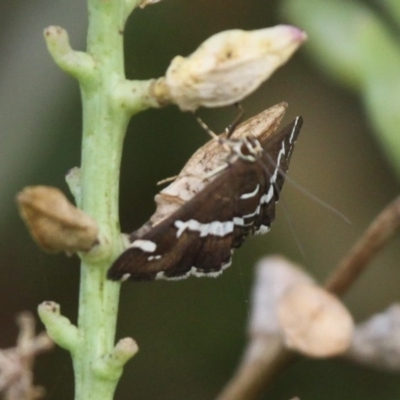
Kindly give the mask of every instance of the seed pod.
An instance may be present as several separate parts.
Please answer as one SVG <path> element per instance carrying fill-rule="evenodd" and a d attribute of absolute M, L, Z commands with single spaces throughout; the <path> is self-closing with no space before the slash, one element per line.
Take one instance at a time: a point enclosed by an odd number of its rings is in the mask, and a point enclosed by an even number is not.
<path fill-rule="evenodd" d="M 224 106 L 240 101 L 260 86 L 262 82 L 269 78 L 274 71 L 286 62 L 297 49 L 306 39 L 306 34 L 296 27 L 283 25 L 279 25 L 274 27 L 251 31 L 235 30 L 225 31 L 214 35 L 200 45 L 198 49 L 188 57 L 177 56 L 172 61 L 166 73 L 164 93 L 164 101 L 169 97 L 168 101 L 175 103 L 183 110 L 196 110 L 199 106 L 212 107 Z"/>
<path fill-rule="evenodd" d="M 55 253 L 63 250 L 69 254 L 79 251 L 88 251 L 97 243 L 98 229 L 96 222 L 90 217 L 70 203 L 63 193 L 56 188 L 44 186 L 27 187 L 17 195 L 17 201 L 19 208 L 20 214 L 27 225 L 32 236 L 39 246 L 48 252 Z"/>

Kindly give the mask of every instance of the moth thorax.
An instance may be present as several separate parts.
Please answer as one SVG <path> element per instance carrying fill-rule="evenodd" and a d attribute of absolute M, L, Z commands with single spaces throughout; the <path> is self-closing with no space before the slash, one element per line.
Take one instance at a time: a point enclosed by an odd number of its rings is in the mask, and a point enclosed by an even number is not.
<path fill-rule="evenodd" d="M 261 154 L 263 150 L 258 140 L 251 136 L 248 136 L 243 138 L 239 139 L 233 143 L 232 148 L 233 153 L 237 154 L 238 157 L 244 160 L 254 162 Z"/>

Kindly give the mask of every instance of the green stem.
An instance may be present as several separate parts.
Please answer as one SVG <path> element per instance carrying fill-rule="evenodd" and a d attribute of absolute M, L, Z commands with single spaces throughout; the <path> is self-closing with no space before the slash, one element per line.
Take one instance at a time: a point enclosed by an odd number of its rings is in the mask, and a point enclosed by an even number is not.
<path fill-rule="evenodd" d="M 75 328 L 68 319 L 60 315 L 60 306 L 52 302 L 45 302 L 39 308 L 39 314 L 53 340 L 71 353 L 74 367 L 76 391 L 75 400 L 111 400 L 126 361 L 137 352 L 137 346 L 133 339 L 127 338 L 121 340 L 114 347 L 120 284 L 106 280 L 106 271 L 124 246 L 120 233 L 118 205 L 120 164 L 124 137 L 130 117 L 143 109 L 160 106 L 154 96 L 154 80 L 144 81 L 127 81 L 124 72 L 123 45 L 123 29 L 128 12 L 134 8 L 139 0 L 88 0 L 89 22 L 87 52 L 74 51 L 70 46 L 67 32 L 60 27 L 52 26 L 45 29 L 44 34 L 49 51 L 60 68 L 75 77 L 80 83 L 83 111 L 83 131 L 81 169 L 76 169 L 67 176 L 67 181 L 76 199 L 77 205 L 86 213 L 95 219 L 99 228 L 99 245 L 86 254 L 82 254 L 78 324 Z"/>
<path fill-rule="evenodd" d="M 76 389 L 75 400 L 111 400 L 118 380 L 112 375 L 109 379 L 99 375 L 93 367 L 94 363 L 112 352 L 114 345 L 120 285 L 106 279 L 106 271 L 112 261 L 121 250 L 118 208 L 119 174 L 123 141 L 129 119 L 128 112 L 115 103 L 112 93 L 117 83 L 125 79 L 124 74 L 123 54 L 124 2 L 120 0 L 108 1 L 88 0 L 89 21 L 87 51 L 96 64 L 94 78 L 86 81 L 81 81 L 81 89 L 83 108 L 83 130 L 81 172 L 81 208 L 88 214 L 95 218 L 100 228 L 101 248 L 101 256 L 96 258 L 83 258 L 81 273 L 78 324 L 80 336 L 80 347 L 72 353 L 74 366 Z"/>

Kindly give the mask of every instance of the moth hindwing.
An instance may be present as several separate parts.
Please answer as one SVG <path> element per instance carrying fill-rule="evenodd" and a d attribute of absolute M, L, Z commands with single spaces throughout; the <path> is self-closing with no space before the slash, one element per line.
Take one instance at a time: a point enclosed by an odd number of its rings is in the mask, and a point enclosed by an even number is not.
<path fill-rule="evenodd" d="M 130 245 L 117 259 L 108 271 L 108 278 L 114 280 L 134 280 L 138 281 L 160 279 L 179 280 L 191 275 L 216 277 L 231 264 L 233 250 L 241 245 L 249 234 L 267 233 L 275 217 L 275 205 L 279 198 L 296 140 L 302 124 L 302 117 L 297 117 L 293 122 L 278 132 L 259 140 L 250 135 L 244 138 L 227 140 L 225 144 L 230 148 L 227 167 L 200 191 L 173 213 L 140 236 L 134 234 Z"/>

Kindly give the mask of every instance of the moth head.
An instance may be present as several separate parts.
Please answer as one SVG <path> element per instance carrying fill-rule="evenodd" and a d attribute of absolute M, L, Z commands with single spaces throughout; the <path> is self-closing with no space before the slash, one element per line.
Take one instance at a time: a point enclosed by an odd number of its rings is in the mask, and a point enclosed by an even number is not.
<path fill-rule="evenodd" d="M 228 145 L 231 152 L 231 154 L 235 155 L 241 159 L 247 161 L 253 162 L 261 156 L 263 149 L 260 144 L 258 140 L 251 136 L 247 136 L 239 139 L 234 139 L 226 140 L 224 144 Z"/>

